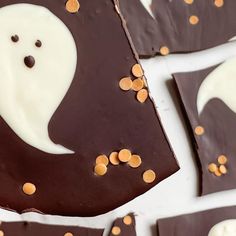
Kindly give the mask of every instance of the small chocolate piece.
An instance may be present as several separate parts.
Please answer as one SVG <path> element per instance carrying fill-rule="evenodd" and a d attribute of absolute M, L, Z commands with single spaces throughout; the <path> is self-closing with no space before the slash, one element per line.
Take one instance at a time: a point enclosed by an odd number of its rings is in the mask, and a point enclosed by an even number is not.
<path fill-rule="evenodd" d="M 33 56 L 28 56 L 24 58 L 24 62 L 27 67 L 29 68 L 33 68 L 35 64 L 35 60 Z"/>
<path fill-rule="evenodd" d="M 62 236 L 102 236 L 104 230 L 102 229 L 93 229 L 81 227 L 73 226 L 66 226 L 46 225 L 37 223 L 25 222 L 14 222 L 10 223 L 2 222 L 0 226 L 0 230 L 3 234 L 0 233 L 0 235 L 9 236 Z"/>
<path fill-rule="evenodd" d="M 136 236 L 136 228 L 135 230 L 136 225 L 135 218 L 134 214 L 130 214 L 122 218 L 118 218 L 114 223 L 111 229 L 109 236 L 121 235 L 122 236 Z"/>
<path fill-rule="evenodd" d="M 231 73 L 236 73 L 235 70 L 236 59 L 234 58 L 224 62 L 223 64 L 196 72 L 175 74 L 174 76 L 180 96 L 183 107 L 188 119 L 188 126 L 190 123 L 190 131 L 192 132 L 193 146 L 195 149 L 199 160 L 198 163 L 199 164 L 200 192 L 203 195 L 219 191 L 227 190 L 236 188 L 236 172 L 233 170 L 236 165 L 236 150 L 234 141 L 236 136 L 235 132 L 236 128 L 236 118 L 234 106 L 235 96 L 234 87 L 235 76 Z"/>
<path fill-rule="evenodd" d="M 157 235 L 160 236 L 190 236 L 188 235 L 195 236 L 212 236 L 211 231 L 214 227 L 215 235 L 222 235 L 223 232 L 227 232 L 230 233 L 226 235 L 235 235 L 236 213 L 236 206 L 231 207 L 219 208 L 191 214 L 182 215 L 165 219 L 161 219 L 157 221 Z M 227 231 L 227 223 L 231 223 L 231 228 Z M 218 234 L 216 234 L 216 230 L 219 230 Z M 232 223 L 235 225 L 232 227 Z"/>
<path fill-rule="evenodd" d="M 236 16 L 234 9 L 236 9 L 236 0 L 194 0 L 153 0 L 150 8 L 153 18 L 148 12 L 142 4 L 140 0 L 119 0 L 121 13 L 122 13 L 125 19 L 133 41 L 139 55 L 144 58 L 154 56 L 158 54 L 166 55 L 166 53 L 187 52 L 197 51 L 213 47 L 227 42 L 232 38 L 236 36 L 236 30 L 235 26 Z M 162 50 L 164 45 L 169 50 Z"/>

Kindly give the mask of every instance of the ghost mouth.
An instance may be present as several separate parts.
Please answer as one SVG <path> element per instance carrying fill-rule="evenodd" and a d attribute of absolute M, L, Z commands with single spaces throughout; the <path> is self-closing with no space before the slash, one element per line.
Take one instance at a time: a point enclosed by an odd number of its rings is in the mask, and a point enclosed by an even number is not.
<path fill-rule="evenodd" d="M 26 56 L 24 59 L 24 63 L 27 67 L 31 69 L 32 68 L 34 67 L 35 63 L 35 58 L 33 56 L 29 55 L 30 56 Z"/>

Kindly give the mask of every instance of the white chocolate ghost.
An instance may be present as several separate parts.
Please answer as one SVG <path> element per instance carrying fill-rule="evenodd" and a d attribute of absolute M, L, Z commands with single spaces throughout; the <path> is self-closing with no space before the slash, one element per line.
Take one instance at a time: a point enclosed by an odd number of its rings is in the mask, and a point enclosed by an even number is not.
<path fill-rule="evenodd" d="M 236 220 L 234 219 L 230 219 L 232 220 L 226 220 L 215 225 L 210 231 L 208 235 L 209 236 L 236 236 Z"/>
<path fill-rule="evenodd" d="M 205 106 L 211 99 L 216 98 L 217 98 L 224 102 L 232 111 L 236 113 L 236 57 L 234 57 L 226 61 L 215 69 L 213 72 L 208 75 L 201 85 L 197 96 L 197 104 L 198 112 L 200 115 Z"/>
<path fill-rule="evenodd" d="M 70 154 L 74 152 L 62 146 L 54 143 L 50 140 L 48 132 L 48 125 L 51 118 L 63 99 L 69 88 L 74 77 L 77 63 L 77 51 L 74 39 L 70 31 L 62 21 L 46 8 L 40 6 L 29 4 L 15 4 L 4 7 L 0 9 L 0 114 L 5 121 L 16 134 L 26 143 L 44 152 L 55 154 Z M 39 40 L 41 45 L 37 44 L 35 44 Z"/>

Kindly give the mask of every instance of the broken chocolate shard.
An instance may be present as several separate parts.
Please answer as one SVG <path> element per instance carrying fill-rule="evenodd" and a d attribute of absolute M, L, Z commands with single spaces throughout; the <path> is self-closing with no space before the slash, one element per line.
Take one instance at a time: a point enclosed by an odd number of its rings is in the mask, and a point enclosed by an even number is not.
<path fill-rule="evenodd" d="M 150 9 L 153 16 L 151 16 L 142 4 L 140 0 L 119 0 L 121 11 L 125 19 L 133 41 L 140 57 L 149 57 L 161 54 L 161 50 L 165 45 L 170 53 L 183 52 L 191 52 L 211 48 L 225 43 L 236 36 L 236 30 L 235 26 L 236 16 L 233 11 L 236 7 L 236 1 L 232 0 L 225 1 L 203 0 L 197 0 L 190 4 L 183 0 L 168 1 L 166 0 L 153 0 Z"/>
<path fill-rule="evenodd" d="M 75 235 L 84 236 L 102 236 L 104 230 L 102 229 L 93 229 L 74 226 L 64 226 L 48 225 L 36 223 L 28 222 L 2 222 L 0 226 L 0 235 L 8 236 L 12 235 L 17 236 L 66 236 L 77 236 Z"/>
<path fill-rule="evenodd" d="M 234 143 L 236 126 L 235 101 L 235 70 L 236 59 L 233 58 L 226 61 L 222 64 L 218 66 L 194 72 L 174 74 L 174 76 L 180 96 L 184 111 L 187 116 L 187 124 L 189 125 L 193 143 L 193 146 L 196 151 L 199 165 L 199 174 L 201 194 L 203 195 L 236 188 L 236 174 L 234 170 L 236 163 L 235 157 L 236 151 Z"/>
<path fill-rule="evenodd" d="M 114 222 L 110 232 L 109 236 L 119 235 L 126 236 L 136 236 L 136 223 L 134 214 L 130 214 L 122 218 L 119 218 Z"/>
<path fill-rule="evenodd" d="M 187 236 L 191 234 L 191 236 L 213 236 L 212 230 L 214 230 L 215 235 L 222 235 L 223 232 L 228 232 L 230 236 L 235 235 L 236 223 L 236 206 L 227 207 L 215 209 L 183 215 L 157 220 L 157 232 L 158 236 Z M 228 228 L 229 223 L 230 227 Z"/>
<path fill-rule="evenodd" d="M 77 13 L 72 14 L 66 10 L 66 1 L 56 0 L 25 0 L 23 5 L 21 0 L 1 0 L 0 5 L 0 20 L 6 12 L 14 10 L 17 15 L 24 10 L 29 13 L 21 15 L 23 20 L 26 24 L 20 24 L 19 18 L 11 19 L 11 23 L 15 22 L 21 43 L 14 44 L 9 38 L 13 35 L 8 35 L 9 29 L 3 32 L 11 49 L 16 51 L 22 47 L 36 59 L 35 67 L 29 71 L 20 58 L 18 68 L 22 69 L 20 74 L 30 77 L 26 84 L 35 82 L 34 87 L 43 79 L 48 86 L 39 87 L 37 95 L 41 95 L 40 91 L 45 92 L 61 84 L 65 78 L 53 83 L 49 82 L 55 75 L 46 73 L 45 68 L 49 63 L 57 68 L 54 72 L 63 69 L 63 73 L 58 73 L 57 77 L 70 71 L 71 83 L 60 104 L 55 110 L 50 112 L 52 117 L 48 125 L 48 138 L 49 142 L 59 153 L 45 150 L 37 146 L 38 142 L 30 143 L 31 139 L 24 139 L 24 129 L 18 136 L 16 127 L 10 126 L 7 117 L 1 115 L 0 124 L 0 181 L 1 185 L 0 194 L 0 206 L 20 213 L 34 210 L 48 214 L 79 216 L 92 216 L 105 213 L 127 202 L 144 193 L 154 186 L 174 173 L 179 169 L 172 150 L 164 132 L 152 100 L 148 97 L 143 105 L 135 100 L 135 91 L 124 92 L 119 87 L 119 80 L 124 77 L 131 77 L 132 81 L 136 79 L 132 74 L 132 67 L 138 62 L 127 35 L 120 16 L 113 0 L 79 0 L 80 9 Z M 104 154 L 108 155 L 112 152 L 118 152 L 126 147 L 133 153 L 138 153 L 142 158 L 142 165 L 134 171 L 127 165 L 110 166 L 106 174 L 102 177 L 94 174 L 95 160 L 98 155 Z M 34 105 L 34 92 L 23 98 L 22 105 L 26 100 L 31 105 L 17 110 L 23 112 L 25 116 L 10 116 L 18 121 L 23 117 L 29 118 L 26 123 L 32 138 L 36 136 L 35 131 L 47 131 L 47 128 L 36 125 L 35 129 L 31 129 L 43 116 L 38 107 L 51 109 L 47 99 L 52 98 L 54 94 L 49 93 L 50 96 L 42 96 L 41 102 Z M 50 31 L 47 35 L 40 33 L 30 19 L 43 20 L 38 14 L 34 14 L 34 10 L 49 14 L 51 19 L 58 18 L 56 22 L 63 21 L 58 27 L 63 28 L 64 35 L 55 39 L 55 30 Z M 66 47 L 62 46 L 54 53 L 65 53 L 64 48 L 72 48 L 74 42 L 77 55 L 77 61 L 74 53 L 70 53 L 73 60 L 67 60 L 62 64 L 58 63 L 57 59 L 63 60 L 63 56 L 55 58 L 54 54 L 48 54 L 55 45 L 67 37 Z M 144 183 L 142 176 L 143 172 L 151 168 L 159 176 L 150 184 Z M 44 43 L 42 48 L 35 47 L 35 42 L 40 39 Z M 46 76 L 38 76 L 37 81 L 34 77 L 39 71 L 44 72 Z M 45 29 L 52 25 L 46 19 Z M 26 78 L 17 76 L 17 83 Z M 33 109 L 33 113 L 27 114 L 29 106 Z M 27 35 L 21 28 L 28 26 Z M 17 90 L 25 86 L 15 86 L 13 91 Z M 26 183 L 31 183 L 26 190 L 24 187 Z M 1 12 L 2 7 L 8 7 L 6 11 Z M 18 128 L 24 128 L 24 124 L 20 123 Z M 35 122 L 28 123 L 35 116 Z M 13 65 L 8 68 L 15 70 Z M 31 37 L 28 41 L 24 37 Z M 28 95 L 28 91 L 21 92 Z M 4 47 L 2 40 L 0 46 Z M 13 62 L 18 62 L 14 57 Z"/>

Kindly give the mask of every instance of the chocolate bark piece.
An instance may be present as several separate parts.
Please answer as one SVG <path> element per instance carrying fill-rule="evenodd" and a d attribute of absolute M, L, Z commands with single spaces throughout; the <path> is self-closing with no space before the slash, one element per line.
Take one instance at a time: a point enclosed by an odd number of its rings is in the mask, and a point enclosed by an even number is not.
<path fill-rule="evenodd" d="M 212 228 L 219 223 L 231 219 L 236 219 L 236 206 L 221 208 L 199 212 L 191 214 L 184 215 L 163 219 L 157 220 L 157 232 L 158 236 L 189 236 L 187 235 L 196 236 L 207 236 Z"/>
<path fill-rule="evenodd" d="M 138 62 L 119 15 L 112 0 L 79 0 L 80 7 L 76 13 L 69 13 L 66 8 L 66 1 L 56 0 L 1 0 L 0 7 L 24 2 L 45 7 L 62 20 L 71 32 L 76 43 L 78 57 L 77 66 L 72 85 L 49 123 L 49 135 L 52 141 L 73 150 L 75 154 L 49 154 L 27 144 L 12 131 L 4 120 L 0 118 L 0 181 L 1 185 L 0 194 L 0 206 L 20 212 L 31 211 L 37 211 L 50 214 L 77 216 L 92 216 L 107 212 L 127 202 L 144 193 L 158 183 L 176 172 L 179 168 L 158 117 L 153 101 L 149 98 L 142 104 L 136 100 L 136 91 L 125 92 L 120 89 L 119 82 L 122 77 L 129 76 L 134 80 L 131 69 Z M 106 173 L 106 165 L 100 164 L 98 174 L 107 173 L 103 177 L 94 174 L 95 160 L 98 155 L 104 154 L 108 156 L 112 152 L 117 152 L 126 148 L 142 157 L 142 165 L 136 170 L 123 163 L 117 166 L 108 165 Z M 142 174 L 149 169 L 153 169 L 157 176 L 154 182 L 148 184 L 143 181 Z M 47 50 L 47 43 L 40 37 L 31 42 L 34 50 Z M 20 32 L 12 32 L 13 35 L 18 34 L 20 39 L 17 45 L 9 39 L 9 43 L 19 46 L 24 42 L 24 35 Z M 25 68 L 32 74 L 39 65 L 37 59 L 34 68 Z M 34 46 L 37 39 L 42 41 L 41 49 Z M 53 31 L 51 37 L 54 38 Z"/>
<path fill-rule="evenodd" d="M 102 236 L 104 230 L 102 229 L 93 229 L 74 226 L 64 226 L 48 225 L 36 223 L 28 222 L 2 222 L 0 226 L 0 232 L 1 232 L 5 233 L 1 235 L 8 236 L 9 235 L 20 236 L 43 236 L 41 235 L 48 236 L 74 236 L 78 235 L 83 236 Z"/>
<path fill-rule="evenodd" d="M 236 28 L 234 22 L 236 21 L 236 17 L 233 10 L 236 8 L 236 2 L 233 0 L 224 1 L 222 6 L 219 1 L 211 0 L 196 0 L 191 4 L 185 3 L 188 1 L 180 0 L 171 1 L 163 0 L 153 0 L 150 9 L 154 17 L 150 15 L 139 0 L 119 0 L 122 14 L 123 14 L 135 46 L 141 58 L 142 57 L 150 57 L 160 53 L 160 49 L 164 46 L 169 48 L 170 53 L 181 52 L 189 52 L 201 50 L 209 48 L 225 43 L 232 38 L 236 36 Z M 190 22 L 195 23 L 197 24 L 191 24 Z"/>
<path fill-rule="evenodd" d="M 192 138 L 193 144 L 197 154 L 199 167 L 200 189 L 200 193 L 203 195 L 220 191 L 232 189 L 236 187 L 236 174 L 234 170 L 236 163 L 235 157 L 236 153 L 236 149 L 234 144 L 236 125 L 236 117 L 235 113 L 225 102 L 224 96 L 228 94 L 229 103 L 234 101 L 234 95 L 230 91 L 230 87 L 234 88 L 231 82 L 234 81 L 234 77 L 226 74 L 223 69 L 228 61 L 219 66 L 213 67 L 195 72 L 174 74 L 174 76 L 186 117 L 187 123 L 191 126 L 189 126 Z M 224 75 L 219 77 L 218 73 L 223 71 Z M 219 95 L 217 95 L 220 88 L 222 91 Z M 212 91 L 214 95 L 212 97 Z"/>
<path fill-rule="evenodd" d="M 109 236 L 119 235 L 126 236 L 136 236 L 136 223 L 134 214 L 130 214 L 122 218 L 119 218 L 114 222 L 110 232 Z"/>

